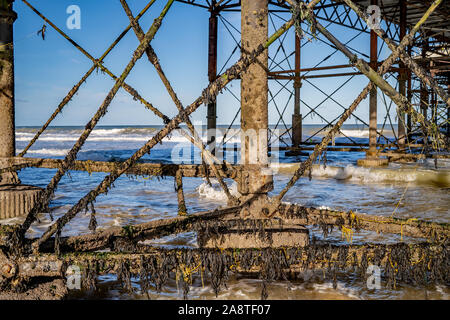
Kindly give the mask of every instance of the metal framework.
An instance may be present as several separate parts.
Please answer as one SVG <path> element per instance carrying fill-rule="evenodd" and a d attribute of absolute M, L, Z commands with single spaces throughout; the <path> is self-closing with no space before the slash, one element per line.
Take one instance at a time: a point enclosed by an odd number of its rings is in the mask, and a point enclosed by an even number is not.
<path fill-rule="evenodd" d="M 448 47 L 448 20 L 442 18 L 438 10 L 449 13 L 447 1 L 436 0 L 425 5 L 423 1 L 410 1 L 413 8 L 405 11 L 405 1 L 384 1 L 382 8 L 386 15 L 386 29 L 371 29 L 372 51 L 368 56 L 350 46 L 353 39 L 368 32 L 364 21 L 368 18 L 362 9 L 369 2 L 345 0 L 320 3 L 316 0 L 306 3 L 291 1 L 269 1 L 268 21 L 274 31 L 265 41 L 242 52 L 238 61 L 231 66 L 217 67 L 217 32 L 220 21 L 232 36 L 240 31 L 228 23 L 222 12 L 240 10 L 241 1 L 195 1 L 169 0 L 160 15 L 146 33 L 140 28 L 139 21 L 156 0 L 152 1 L 135 17 L 124 0 L 119 0 L 131 23 L 99 59 L 95 58 L 67 35 L 26 0 L 20 0 L 92 61 L 93 65 L 62 101 L 47 122 L 18 157 L 10 156 L 2 159 L 0 175 L 27 167 L 56 168 L 57 172 L 21 225 L 1 228 L 0 257 L 2 280 L 13 286 L 21 281 L 38 276 L 61 276 L 68 261 L 76 261 L 86 266 L 88 285 L 92 285 L 92 274 L 117 273 L 127 288 L 131 274 L 140 274 L 144 289 L 148 285 L 149 277 L 162 285 L 172 271 L 179 275 L 187 294 L 192 274 L 209 272 L 217 290 L 228 271 L 259 272 L 264 282 L 262 297 L 266 297 L 265 283 L 286 276 L 284 269 L 298 270 L 327 268 L 336 274 L 338 268 L 352 266 L 364 273 L 369 258 L 385 263 L 388 271 L 387 276 L 392 283 L 410 276 L 425 277 L 431 272 L 433 281 L 448 283 L 448 249 L 446 245 L 450 229 L 449 225 L 410 219 L 390 218 L 329 210 L 320 210 L 282 203 L 283 198 L 296 182 L 310 170 L 313 163 L 328 147 L 346 120 L 352 115 L 371 130 L 371 150 L 375 156 L 394 146 L 400 151 L 431 143 L 434 150 L 442 148 L 448 129 L 449 95 L 440 85 L 448 82 L 448 55 L 442 54 L 442 47 Z M 239 79 L 244 81 L 249 72 L 257 72 L 259 58 L 266 56 L 270 46 L 275 46 L 275 54 L 268 58 L 267 77 L 281 87 L 277 92 L 270 86 L 267 102 L 273 104 L 280 118 L 278 123 L 298 144 L 288 149 L 306 149 L 307 143 L 285 123 L 283 116 L 288 110 L 291 98 L 281 103 L 277 98 L 280 91 L 287 91 L 294 103 L 295 130 L 301 130 L 300 119 L 315 113 L 325 121 L 328 131 L 277 196 L 261 200 L 261 195 L 267 195 L 271 181 L 262 183 L 259 173 L 266 163 L 260 162 L 255 170 L 245 165 L 234 165 L 222 162 L 215 155 L 218 149 L 214 135 L 210 136 L 206 147 L 190 122 L 190 115 L 205 104 L 208 110 L 208 128 L 216 128 L 216 97 L 232 80 Z M 351 239 L 354 230 L 361 229 L 429 239 L 424 243 L 414 246 L 403 245 L 333 246 L 329 244 L 310 245 L 305 248 L 259 249 L 261 254 L 253 256 L 250 251 L 192 250 L 167 251 L 138 245 L 138 241 L 194 230 L 210 236 L 223 228 L 237 227 L 254 230 L 270 244 L 269 230 L 281 220 L 288 224 L 305 225 L 320 225 L 325 235 L 334 225 Z M 178 99 L 159 62 L 151 43 L 175 1 L 210 10 L 208 70 L 210 84 L 192 104 L 184 107 Z M 96 230 L 94 201 L 101 194 L 106 194 L 122 174 L 174 176 L 179 209 L 178 217 L 137 225 Z M 123 88 L 136 100 L 160 117 L 165 126 L 127 160 L 119 163 L 76 161 L 77 154 L 108 108 L 119 88 Z M 97 67 L 116 82 L 64 160 L 24 158 L 27 152 Z M 45 211 L 61 179 L 70 170 L 109 172 L 96 188 L 90 191 L 50 226 L 39 239 L 27 239 L 24 234 L 36 220 L 39 212 Z M 189 129 L 181 132 L 201 150 L 203 164 L 187 166 L 137 163 L 141 158 L 183 122 Z M 125 81 L 138 60 L 145 55 L 155 68 L 178 110 L 178 115 L 171 119 L 145 99 Z M 229 200 L 229 207 L 202 213 L 188 213 L 184 201 L 182 177 L 216 177 Z M 374 122 L 367 123 L 353 114 L 357 107 L 369 95 L 375 100 L 377 87 L 388 111 L 384 124 L 393 125 L 389 110 L 396 104 L 398 116 L 409 115 L 407 120 L 399 122 L 398 135 L 393 142 L 372 126 Z M 140 42 L 127 66 L 120 75 L 114 75 L 104 64 L 103 60 L 131 29 Z M 301 67 L 300 51 L 307 37 L 312 37 L 330 46 L 333 52 L 312 68 Z M 333 96 L 355 76 L 369 78 L 368 84 L 349 107 L 341 103 Z M 92 234 L 84 236 L 62 237 L 63 227 L 84 210 L 90 210 Z M 308 83 L 325 97 L 318 106 L 308 106 L 300 96 L 301 83 Z M 320 20 L 356 30 L 357 35 L 345 43 L 339 41 Z M 245 197 L 238 199 L 230 193 L 224 178 L 236 179 L 242 188 L 254 188 L 248 181 L 257 180 L 256 186 L 265 191 L 248 191 Z M 328 99 L 343 109 L 339 117 L 329 120 L 318 112 L 318 108 Z M 328 92 L 312 81 L 324 77 L 342 77 L 346 79 L 333 92 Z M 383 61 L 377 61 L 376 35 L 393 52 Z M 344 54 L 349 63 L 344 65 L 324 66 L 323 62 L 338 52 Z M 253 202 L 259 202 L 259 215 L 243 220 L 243 215 L 251 211 Z M 426 48 L 418 59 L 407 52 L 419 43 Z M 312 72 L 353 68 L 352 72 L 312 75 Z M 295 41 L 295 52 L 289 53 L 285 47 L 285 41 Z M 399 74 L 398 90 L 389 80 L 395 72 Z M 368 148 L 349 139 L 348 147 Z M 49 262 L 57 262 L 56 271 L 46 268 Z M 291 40 L 286 35 L 290 27 L 296 30 Z M 102 255 L 95 252 L 109 248 L 111 253 Z M 7 6 L 1 9 L 12 11 L 12 3 L 6 0 Z M 310 110 L 303 116 L 299 116 L 303 106 Z M 27 263 L 34 263 L 35 268 L 22 268 Z M 242 50 L 240 42 L 236 39 L 236 48 Z M 423 135 L 413 141 L 417 131 Z M 441 132 L 445 123 L 447 132 Z M 397 14 L 398 4 L 402 13 Z"/>

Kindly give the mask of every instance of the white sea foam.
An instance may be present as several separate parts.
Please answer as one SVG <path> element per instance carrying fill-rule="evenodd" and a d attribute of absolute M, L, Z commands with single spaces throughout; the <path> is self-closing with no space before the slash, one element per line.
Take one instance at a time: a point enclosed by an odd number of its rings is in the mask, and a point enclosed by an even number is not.
<path fill-rule="evenodd" d="M 158 129 L 154 128 L 131 128 L 94 129 L 87 140 L 92 142 L 113 141 L 117 142 L 124 141 L 145 142 L 149 140 L 154 136 Z M 78 129 L 70 130 L 48 129 L 39 137 L 39 141 L 46 142 L 76 142 L 83 130 Z M 177 143 L 184 142 L 190 143 L 178 130 L 176 130 L 162 140 L 166 142 L 173 142 Z M 34 136 L 36 132 L 23 131 L 16 131 L 16 140 L 22 142 L 29 142 Z M 240 130 L 233 130 L 233 129 L 228 132 L 225 140 L 229 144 L 240 143 Z M 224 132 L 218 129 L 215 141 L 222 142 Z M 198 131 L 203 142 L 207 143 L 207 134 L 199 129 Z"/>
<path fill-rule="evenodd" d="M 31 154 L 38 154 L 54 156 L 63 156 L 67 155 L 70 150 L 71 149 L 50 149 L 45 148 L 41 149 L 35 150 L 30 150 L 26 153 Z"/>
<path fill-rule="evenodd" d="M 90 136 L 87 141 L 147 141 L 153 137 L 151 136 L 146 137 L 144 136 L 119 136 L 115 137 L 111 136 Z M 39 141 L 43 141 L 52 142 L 50 141 L 59 142 L 74 142 L 78 140 L 79 136 L 71 135 L 51 135 L 47 136 L 43 136 L 39 138 Z M 19 137 L 15 140 L 20 141 L 25 141 L 27 142 L 31 139 L 28 137 Z"/>
<path fill-rule="evenodd" d="M 200 197 L 205 199 L 218 201 L 225 202 L 227 201 L 227 197 L 225 193 L 221 188 L 219 184 L 215 179 L 211 179 L 212 186 L 208 185 L 207 181 L 203 183 L 197 189 Z M 234 181 L 231 186 L 228 186 L 230 192 L 233 196 L 238 197 L 240 196 L 237 185 Z"/>
<path fill-rule="evenodd" d="M 313 177 L 333 178 L 337 180 L 345 180 L 365 182 L 378 182 L 387 181 L 410 182 L 417 180 L 418 175 L 412 171 L 399 172 L 398 170 L 382 169 L 375 169 L 360 167 L 356 167 L 348 164 L 346 167 L 314 166 L 312 172 Z"/>
<path fill-rule="evenodd" d="M 369 137 L 369 130 L 341 130 L 342 135 L 349 136 L 347 137 L 362 138 Z"/>
<path fill-rule="evenodd" d="M 314 165 L 312 169 L 312 176 L 318 178 L 324 178 L 353 181 L 362 183 L 385 182 L 401 182 L 405 183 L 412 182 L 424 184 L 431 184 L 443 186 L 450 186 L 450 170 L 430 170 L 426 168 L 372 168 L 356 167 L 352 165 L 348 165 L 344 167 L 316 165 Z M 293 174 L 298 169 L 299 164 L 275 164 L 278 169 L 278 173 L 289 175 Z"/>

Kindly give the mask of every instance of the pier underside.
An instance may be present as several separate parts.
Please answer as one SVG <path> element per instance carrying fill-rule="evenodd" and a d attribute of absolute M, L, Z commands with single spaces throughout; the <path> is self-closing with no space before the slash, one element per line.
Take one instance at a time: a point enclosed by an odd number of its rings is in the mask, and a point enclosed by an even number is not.
<path fill-rule="evenodd" d="M 95 288 L 97 275 L 116 274 L 126 289 L 131 290 L 131 277 L 140 277 L 143 290 L 154 280 L 159 290 L 174 274 L 187 296 L 193 275 L 208 276 L 217 293 L 228 278 L 228 273 L 258 274 L 264 283 L 261 298 L 267 298 L 266 283 L 311 270 L 326 271 L 335 282 L 338 273 L 352 273 L 365 277 L 369 260 L 385 267 L 386 280 L 393 287 L 397 281 L 449 284 L 448 247 L 449 225 L 412 218 L 407 219 L 315 208 L 282 202 L 285 196 L 300 179 L 311 174 L 313 165 L 332 152 L 361 152 L 360 166 L 386 166 L 391 162 L 410 162 L 428 158 L 441 159 L 449 156 L 450 24 L 450 3 L 442 0 L 431 1 L 401 0 L 280 1 L 258 0 L 167 1 L 160 14 L 148 30 L 141 29 L 140 20 L 153 5 L 153 0 L 137 15 L 133 14 L 125 0 L 120 0 L 129 24 L 102 56 L 95 58 L 44 15 L 45 8 L 38 9 L 25 0 L 20 0 L 89 59 L 94 64 L 63 99 L 48 120 L 19 154 L 15 152 L 15 118 L 13 25 L 16 17 L 12 1 L 0 1 L 1 86 L 0 103 L 0 219 L 23 216 L 21 224 L 0 226 L 0 289 L 30 296 L 38 279 L 46 278 L 50 287 L 57 283 L 53 298 L 64 298 L 69 265 L 78 265 L 82 271 L 84 288 Z M 173 6 L 195 6 L 210 11 L 208 46 L 208 85 L 190 105 L 182 106 L 151 43 Z M 117 92 L 122 89 L 156 115 L 164 126 L 129 158 L 118 161 L 79 161 L 77 157 L 84 144 L 105 114 Z M 123 175 L 153 177 L 173 177 L 178 211 L 173 217 L 144 223 L 111 227 L 97 226 L 95 202 L 100 195 L 106 195 Z M 68 153 L 62 160 L 26 157 L 29 150 L 68 104 L 96 68 L 115 83 Z M 27 234 L 41 213 L 50 211 L 54 195 L 62 179 L 72 171 L 105 172 L 100 183 L 81 198 L 54 221 L 36 238 Z M 143 58 L 153 66 L 177 110 L 177 116 L 170 118 L 145 99 L 126 80 L 138 61 Z M 200 151 L 201 164 L 180 164 L 147 163 L 142 158 L 176 129 Z M 188 212 L 183 184 L 186 178 L 216 179 L 227 199 L 227 205 L 202 212 Z M 221 106 L 216 97 L 231 93 L 239 103 L 235 119 L 240 115 L 240 147 L 226 140 L 233 121 L 218 142 L 217 111 Z M 105 58 L 129 31 L 140 41 L 124 71 L 116 75 L 106 67 Z M 299 162 L 287 184 L 274 196 L 274 167 L 270 159 L 274 152 L 286 152 L 286 156 L 297 156 Z M 183 232 L 196 232 L 198 239 L 197 249 L 168 249 L 144 243 Z M 22 185 L 16 173 L 27 168 L 56 169 L 53 178 L 44 189 Z M 231 35 L 238 34 L 236 63 L 231 63 L 235 50 L 222 68 L 218 66 L 218 42 L 223 26 Z M 400 236 L 399 243 L 351 245 L 353 232 L 363 230 Z M 90 213 L 89 234 L 65 237 L 64 228 L 81 212 Z M 206 145 L 189 117 L 204 105 L 207 110 L 207 131 Z M 350 244 L 337 244 L 331 241 L 315 241 L 310 227 L 318 227 L 325 236 L 335 227 Z M 355 33 L 352 39 L 367 37 L 369 52 L 355 49 L 351 41 L 341 42 L 342 32 L 332 32 L 333 27 Z M 331 51 L 318 62 L 301 59 L 303 51 L 320 43 Z M 349 104 L 339 93 L 353 78 L 366 85 Z M 369 143 L 363 143 L 343 129 L 351 117 L 356 121 L 358 130 L 368 130 Z M 319 118 L 324 125 L 315 132 L 306 131 L 308 119 L 313 115 Z M 233 12 L 241 12 L 241 28 L 231 28 L 226 16 Z M 240 157 L 239 165 L 224 161 L 223 155 L 230 152 Z M 240 80 L 240 93 L 236 94 L 226 85 Z M 324 98 L 314 106 L 308 98 L 318 93 Z M 238 196 L 230 190 L 230 179 L 238 184 Z M 339 86 L 330 90 L 330 82 L 319 83 L 331 78 Z M 320 108 L 326 103 L 333 103 L 333 112 Z M 279 119 L 270 119 L 270 111 L 274 107 Z M 412 243 L 403 243 L 403 237 L 418 238 Z M 359 105 L 368 117 L 355 112 Z M 380 19 L 373 20 L 372 14 L 379 14 Z M 382 108 L 384 119 L 377 118 Z M 382 46 L 389 52 L 381 55 Z M 333 57 L 340 54 L 341 62 Z"/>

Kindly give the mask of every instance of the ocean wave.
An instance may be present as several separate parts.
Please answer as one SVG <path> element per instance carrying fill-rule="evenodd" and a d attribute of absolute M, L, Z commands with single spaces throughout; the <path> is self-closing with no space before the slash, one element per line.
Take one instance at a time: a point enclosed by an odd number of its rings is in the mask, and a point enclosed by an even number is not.
<path fill-rule="evenodd" d="M 147 137 L 141 136 L 142 137 L 135 136 L 137 137 L 117 136 L 91 136 L 86 140 L 91 141 L 142 141 L 146 142 L 152 138 L 152 136 Z M 78 136 L 66 135 L 60 136 L 41 136 L 38 141 L 57 142 L 76 142 L 79 138 Z M 27 142 L 31 139 L 28 137 L 20 137 L 15 139 L 18 141 L 23 141 Z"/>
<path fill-rule="evenodd" d="M 197 189 L 198 193 L 200 197 L 209 200 L 213 200 L 222 202 L 226 202 L 228 199 L 225 193 L 219 184 L 215 179 L 210 179 L 212 186 L 211 186 L 206 182 L 202 183 Z M 237 182 L 233 182 L 232 186 L 228 186 L 229 190 L 232 195 L 236 197 L 240 197 L 238 190 Z"/>
<path fill-rule="evenodd" d="M 344 136 L 358 138 L 365 138 L 369 137 L 369 130 L 341 130 L 341 136 Z"/>
<path fill-rule="evenodd" d="M 374 168 L 356 167 L 352 165 L 348 165 L 344 167 L 316 165 L 314 165 L 311 173 L 313 177 L 320 178 L 328 178 L 338 180 L 346 180 L 364 183 L 381 182 L 401 182 L 405 183 L 412 182 L 419 184 L 427 184 L 446 188 L 450 186 L 450 170 L 433 170 L 417 168 Z M 298 168 L 300 164 L 276 164 L 277 172 L 283 174 L 293 174 Z"/>
<path fill-rule="evenodd" d="M 117 128 L 105 129 L 101 128 L 93 130 L 89 136 L 88 141 L 96 142 L 113 141 L 146 142 L 154 136 L 158 130 L 158 128 L 151 127 L 145 128 L 137 128 L 132 127 L 128 128 Z M 76 142 L 84 130 L 78 129 L 53 129 L 48 129 L 39 137 L 39 141 L 50 142 Z M 37 131 L 36 129 L 30 129 L 27 128 L 16 131 L 16 141 L 23 142 L 28 142 L 33 138 Z M 189 142 L 189 140 L 182 135 L 178 130 L 176 130 L 162 140 L 166 142 Z M 236 143 L 240 143 L 240 137 L 239 130 L 232 130 L 227 133 L 226 138 L 227 143 L 231 144 Z M 216 141 L 221 143 L 225 133 L 218 129 L 216 137 Z M 200 136 L 203 143 L 207 143 L 207 137 L 206 133 L 199 129 Z"/>
<path fill-rule="evenodd" d="M 30 150 L 26 153 L 31 154 L 38 154 L 56 156 L 66 156 L 70 150 L 71 149 L 50 149 L 44 148 L 42 149 L 34 150 Z"/>

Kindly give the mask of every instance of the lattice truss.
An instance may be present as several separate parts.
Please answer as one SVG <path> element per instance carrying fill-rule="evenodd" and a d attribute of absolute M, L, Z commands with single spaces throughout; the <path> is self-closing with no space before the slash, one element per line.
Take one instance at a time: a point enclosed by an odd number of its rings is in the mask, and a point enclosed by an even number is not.
<path fill-rule="evenodd" d="M 364 276 L 369 260 L 386 265 L 386 276 L 394 287 L 397 281 L 411 279 L 417 283 L 449 282 L 449 259 L 447 241 L 450 230 L 448 224 L 421 221 L 416 219 L 402 219 L 317 209 L 283 204 L 282 199 L 300 178 L 311 169 L 312 163 L 320 156 L 350 116 L 365 124 L 354 112 L 375 84 L 389 109 L 395 105 L 410 116 L 411 122 L 438 146 L 440 139 L 439 127 L 433 124 L 433 119 L 444 119 L 441 115 L 448 107 L 450 101 L 447 94 L 432 76 L 406 52 L 406 47 L 425 38 L 414 36 L 443 1 L 437 0 L 432 3 L 403 39 L 398 39 L 398 32 L 390 22 L 376 32 L 391 51 L 375 72 L 366 61 L 367 55 L 352 45 L 353 40 L 366 34 L 365 22 L 366 16 L 351 0 L 343 0 L 349 7 L 319 4 L 319 0 L 298 4 L 292 1 L 270 2 L 272 8 L 269 21 L 273 29 L 267 41 L 250 54 L 239 56 L 237 62 L 228 67 L 229 62 L 239 54 L 239 30 L 226 20 L 226 11 L 238 10 L 239 2 L 222 0 L 215 3 L 223 9 L 220 19 L 222 25 L 236 41 L 236 48 L 220 70 L 220 75 L 188 106 L 182 106 L 165 74 L 151 43 L 175 1 L 168 0 L 162 12 L 147 31 L 142 30 L 138 22 L 156 1 L 152 1 L 135 17 L 124 0 L 119 0 L 131 23 L 101 56 L 96 58 L 67 35 L 26 0 L 21 0 L 47 23 L 92 61 L 92 66 L 61 102 L 48 120 L 18 157 L 11 159 L 11 166 L 1 171 L 16 171 L 26 167 L 41 167 L 58 169 L 56 173 L 23 223 L 17 226 L 2 227 L 0 243 L 3 253 L 0 257 L 16 267 L 1 276 L 7 279 L 26 279 L 39 276 L 61 276 L 69 263 L 77 262 L 85 266 L 87 286 L 94 286 L 93 274 L 117 273 L 127 288 L 131 288 L 130 275 L 140 275 L 143 289 L 153 282 L 159 290 L 173 272 L 183 284 L 186 294 L 194 274 L 209 274 L 216 293 L 227 278 L 228 272 L 259 272 L 263 282 L 263 296 L 266 282 L 287 277 L 287 270 L 328 269 L 335 281 L 338 270 L 356 270 Z M 334 88 L 323 89 L 306 73 L 304 81 L 323 96 L 324 101 L 331 101 L 339 107 L 339 117 L 326 119 L 318 110 L 320 106 L 309 105 L 305 98 L 302 102 L 308 111 L 304 117 L 314 114 L 323 120 L 329 130 L 278 195 L 273 197 L 262 220 L 241 220 L 238 214 L 245 204 L 230 193 L 224 178 L 236 179 L 239 167 L 221 162 L 207 150 L 190 121 L 190 115 L 203 105 L 215 101 L 219 93 L 239 95 L 226 86 L 254 63 L 260 54 L 272 46 L 269 63 L 271 75 L 279 71 L 292 70 L 292 51 L 285 47 L 287 39 L 292 39 L 294 30 L 305 37 L 304 46 L 310 46 L 317 42 L 331 47 L 331 52 L 314 66 L 319 67 L 334 55 L 343 54 L 354 71 L 342 77 L 342 82 Z M 413 245 L 406 244 L 333 245 L 329 243 L 312 244 L 304 248 L 242 250 L 182 249 L 167 250 L 139 245 L 139 241 L 188 231 L 207 230 L 212 234 L 223 227 L 236 226 L 251 228 L 263 238 L 268 234 L 264 230 L 274 223 L 293 220 L 303 225 L 320 225 L 325 235 L 335 226 L 347 235 L 361 229 L 429 239 L 429 241 Z M 135 225 L 96 230 L 95 203 L 97 196 L 108 193 L 116 180 L 125 174 L 175 177 L 179 208 L 178 217 Z M 77 161 L 77 154 L 106 111 L 120 87 L 161 119 L 165 126 L 127 160 L 117 163 Z M 116 82 L 64 160 L 24 158 L 28 150 L 73 97 L 86 80 L 98 68 Z M 110 172 L 97 187 L 90 191 L 49 227 L 39 239 L 28 239 L 25 234 L 41 212 L 45 212 L 60 181 L 71 170 Z M 153 65 L 178 110 L 178 114 L 171 119 L 155 106 L 143 98 L 126 80 L 138 60 L 144 57 Z M 140 159 L 176 128 L 202 152 L 203 165 L 164 165 L 139 163 Z M 229 200 L 228 207 L 207 212 L 187 213 L 183 192 L 182 177 L 216 177 Z M 434 95 L 441 102 L 431 118 L 417 111 L 417 96 L 411 97 L 411 102 L 395 90 L 391 67 L 400 58 L 414 75 L 414 87 L 422 85 L 429 95 Z M 134 32 L 140 42 L 127 66 L 120 75 L 113 74 L 102 61 L 128 32 Z M 283 79 L 274 79 L 270 94 L 271 103 L 279 116 L 278 125 L 290 133 L 283 116 L 289 107 L 292 83 Z M 93 234 L 70 237 L 62 237 L 63 228 L 83 210 L 91 210 L 90 228 Z M 369 78 L 368 84 L 349 106 L 333 97 L 343 87 L 348 86 L 355 77 L 363 77 L 360 73 Z M 335 23 L 355 28 L 355 33 L 343 44 L 327 30 Z M 179 1 L 207 8 L 214 4 L 210 1 Z M 281 91 L 289 97 L 276 100 Z M 57 270 L 49 270 L 48 266 L 51 261 Z M 34 268 L 25 268 L 26 263 L 33 263 Z M 108 248 L 110 253 L 95 253 Z M 187 124 L 187 129 L 180 129 L 182 123 Z M 18 282 L 10 281 L 11 286 Z"/>

